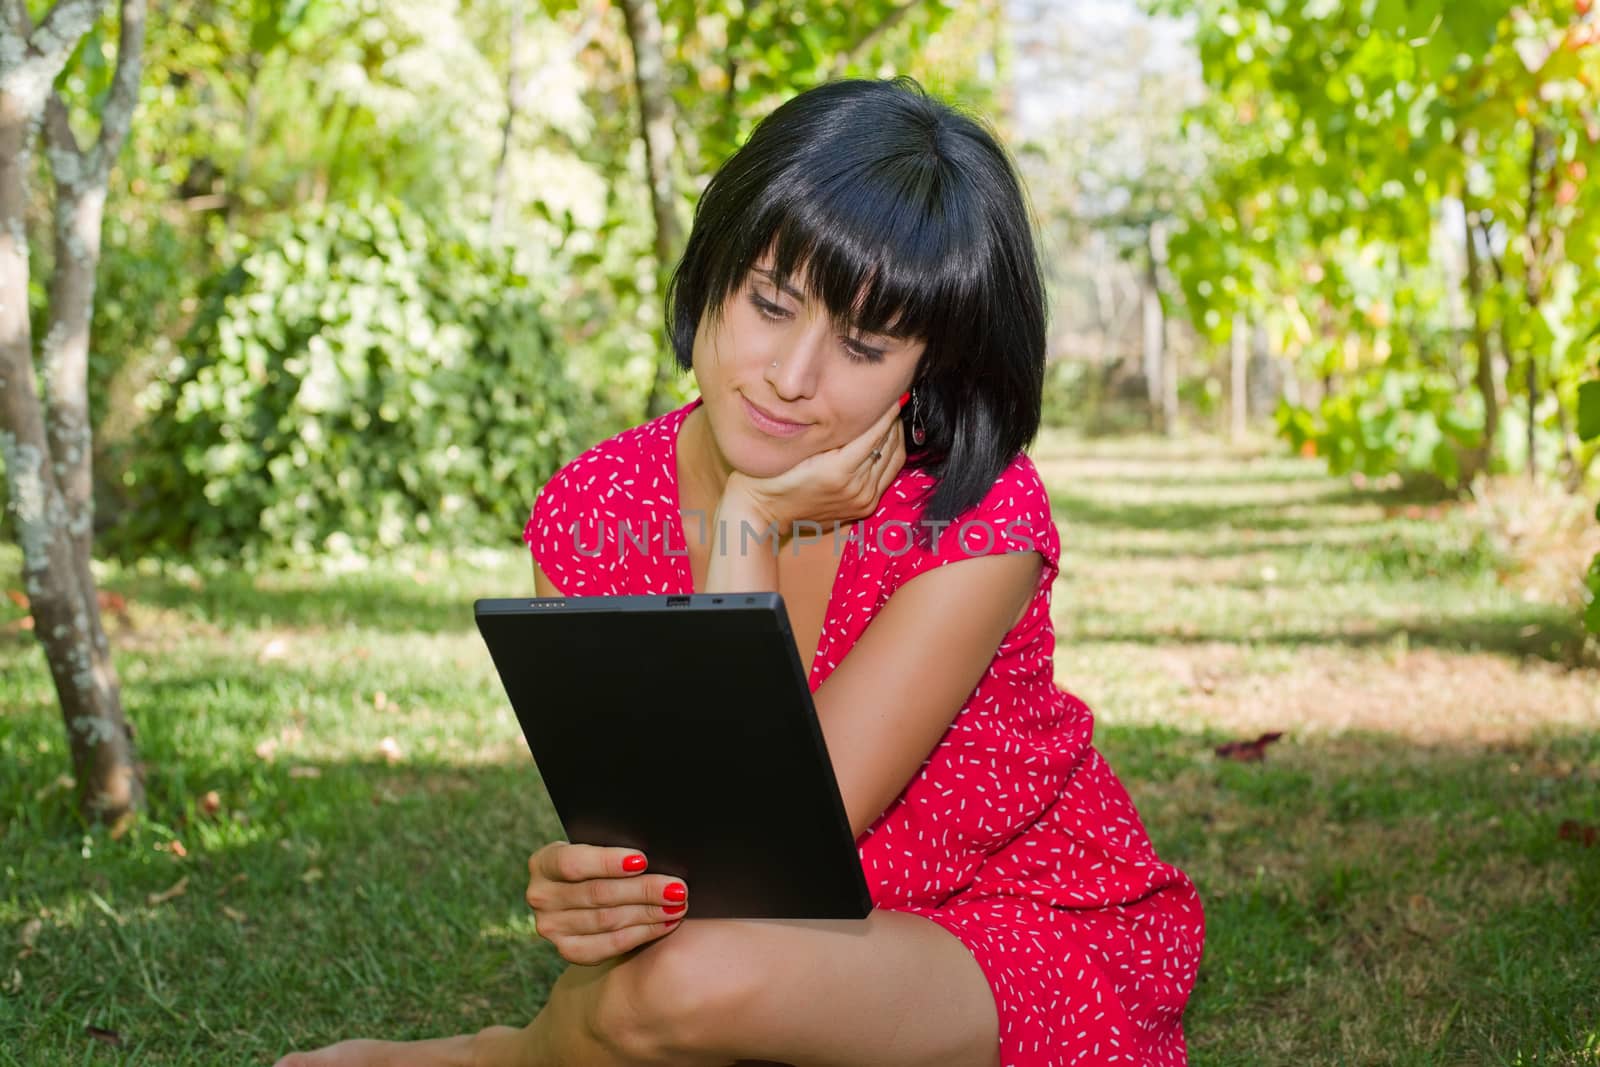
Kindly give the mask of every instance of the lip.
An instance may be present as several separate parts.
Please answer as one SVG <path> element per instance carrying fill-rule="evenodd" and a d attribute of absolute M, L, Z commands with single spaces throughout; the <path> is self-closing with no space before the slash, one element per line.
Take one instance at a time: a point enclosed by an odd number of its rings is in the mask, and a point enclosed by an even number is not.
<path fill-rule="evenodd" d="M 779 419 L 749 400 L 741 392 L 740 396 L 746 411 L 747 417 L 756 428 L 771 436 L 782 437 L 792 437 L 804 431 L 811 424 L 805 423 L 797 423 Z"/>

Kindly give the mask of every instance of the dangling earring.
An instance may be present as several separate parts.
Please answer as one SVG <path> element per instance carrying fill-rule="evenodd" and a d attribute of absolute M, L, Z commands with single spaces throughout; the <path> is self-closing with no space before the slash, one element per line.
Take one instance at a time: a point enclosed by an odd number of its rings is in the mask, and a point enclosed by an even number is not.
<path fill-rule="evenodd" d="M 926 429 L 920 420 L 920 394 L 914 389 L 912 393 L 912 399 L 913 409 L 911 423 L 912 441 L 917 445 L 924 445 L 926 438 Z"/>

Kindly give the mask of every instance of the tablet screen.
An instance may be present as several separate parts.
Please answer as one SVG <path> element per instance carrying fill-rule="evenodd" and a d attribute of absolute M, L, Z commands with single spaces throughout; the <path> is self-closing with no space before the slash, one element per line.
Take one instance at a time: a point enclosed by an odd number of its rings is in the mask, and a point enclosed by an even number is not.
<path fill-rule="evenodd" d="M 479 600 L 474 614 L 569 842 L 637 848 L 649 858 L 651 871 L 685 879 L 698 917 L 863 919 L 871 909 L 870 897 L 781 595 L 760 593 Z"/>

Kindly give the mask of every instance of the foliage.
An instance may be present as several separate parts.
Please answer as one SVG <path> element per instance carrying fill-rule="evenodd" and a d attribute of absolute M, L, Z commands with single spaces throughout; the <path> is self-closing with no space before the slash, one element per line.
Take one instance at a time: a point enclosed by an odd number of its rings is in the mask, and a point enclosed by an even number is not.
<path fill-rule="evenodd" d="M 1461 402 L 1454 382 L 1440 373 L 1375 369 L 1325 397 L 1316 413 L 1302 406 L 1282 403 L 1277 414 L 1279 429 L 1295 450 L 1303 451 L 1309 444 L 1316 454 L 1326 458 L 1330 471 L 1337 474 L 1356 472 L 1373 477 L 1393 472 L 1431 472 L 1452 483 L 1459 477 L 1458 457 L 1478 444 L 1482 436 L 1482 410 Z"/>
<path fill-rule="evenodd" d="M 1600 354 L 1597 354 L 1593 367 L 1596 375 L 1581 385 L 1578 392 L 1578 435 L 1584 442 L 1600 442 Z M 1600 553 L 1591 560 L 1586 577 L 1590 599 L 1585 612 L 1585 624 L 1590 631 L 1600 634 Z M 1585 339 L 1600 352 L 1600 323 Z M 1600 505 L 1596 505 L 1596 519 L 1600 522 Z"/>
<path fill-rule="evenodd" d="M 209 285 L 201 312 L 174 365 L 152 391 L 145 451 L 126 476 L 135 505 L 115 532 L 113 547 L 126 552 L 159 547 L 206 554 L 338 551 L 397 546 L 415 538 L 492 544 L 515 538 L 537 485 L 591 438 L 598 413 L 553 344 L 544 299 L 511 269 L 507 252 L 483 250 L 458 234 L 389 202 L 308 208 Z"/>
<path fill-rule="evenodd" d="M 545 296 L 540 313 L 571 378 L 601 398 L 590 436 L 605 436 L 636 420 L 665 352 L 661 338 L 662 308 L 624 20 L 615 5 L 541 5 L 512 0 L 175 0 L 151 18 L 141 107 L 109 201 L 91 373 L 97 416 L 112 432 L 97 436 L 98 512 L 103 533 L 125 552 L 136 542 L 173 547 L 187 540 L 128 533 L 160 522 L 137 514 L 147 497 L 150 462 L 131 482 L 122 474 L 143 447 L 142 412 L 127 399 L 146 381 L 159 383 L 202 357 L 186 348 L 207 296 L 200 287 L 225 273 L 255 241 L 277 242 L 285 216 L 389 200 L 409 214 L 446 217 L 452 230 L 509 250 L 518 273 Z M 999 5 L 879 3 L 853 7 L 815 0 L 779 11 L 730 3 L 663 5 L 665 55 L 686 154 L 679 191 L 685 215 L 700 182 L 772 104 L 833 73 L 874 74 L 908 72 L 982 110 L 994 104 Z M 65 91 L 79 111 L 99 90 L 116 35 L 100 29 L 86 44 Z M 506 222 L 500 233 L 484 234 L 502 136 L 509 138 L 505 164 Z M 515 121 L 507 125 L 506 77 L 513 18 L 526 88 Z M 48 259 L 48 234 L 39 230 L 33 254 Z M 171 428 L 149 427 L 151 440 L 171 440 Z M 524 471 L 516 481 L 525 492 L 537 486 Z"/>
<path fill-rule="evenodd" d="M 1600 184 L 1587 179 L 1600 165 L 1600 46 L 1600 23 L 1587 2 L 1484 0 L 1368 0 L 1359 4 L 1287 4 L 1274 0 L 1175 0 L 1157 6 L 1196 16 L 1196 40 L 1213 97 L 1189 118 L 1191 130 L 1217 149 L 1204 197 L 1171 240 L 1172 264 L 1196 328 L 1215 341 L 1224 341 L 1236 311 L 1269 327 L 1278 347 L 1334 395 L 1281 422 L 1302 439 L 1310 421 L 1319 424 L 1319 450 L 1337 464 L 1413 464 L 1450 481 L 1535 458 L 1506 432 L 1491 440 L 1448 430 L 1445 423 L 1486 427 L 1484 388 L 1494 390 L 1497 410 L 1521 409 L 1520 417 L 1580 479 L 1588 460 L 1573 445 L 1570 414 L 1584 363 L 1574 324 L 1600 317 Z M 1422 426 L 1423 446 L 1390 447 L 1392 431 L 1409 423 Z M 1376 375 L 1434 382 L 1429 389 L 1376 387 Z M 1382 423 L 1377 429 L 1339 415 L 1354 409 Z M 1431 423 L 1450 447 L 1427 447 Z M 1449 391 L 1456 398 L 1448 421 L 1438 407 Z"/>

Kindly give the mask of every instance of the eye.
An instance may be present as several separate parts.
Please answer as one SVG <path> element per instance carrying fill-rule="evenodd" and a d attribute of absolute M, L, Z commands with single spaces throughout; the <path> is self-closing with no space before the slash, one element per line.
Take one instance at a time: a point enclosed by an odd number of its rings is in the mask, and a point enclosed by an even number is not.
<path fill-rule="evenodd" d="M 762 316 L 769 321 L 778 322 L 786 320 L 789 316 L 789 312 L 785 309 L 762 298 L 752 290 L 750 294 L 750 301 Z"/>
<path fill-rule="evenodd" d="M 876 363 L 882 360 L 884 354 L 883 350 L 865 345 L 859 342 L 846 338 L 842 343 L 852 359 L 858 362 L 871 363 Z"/>

